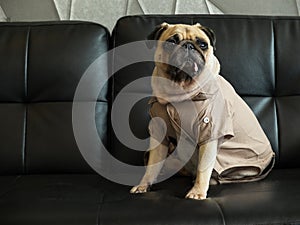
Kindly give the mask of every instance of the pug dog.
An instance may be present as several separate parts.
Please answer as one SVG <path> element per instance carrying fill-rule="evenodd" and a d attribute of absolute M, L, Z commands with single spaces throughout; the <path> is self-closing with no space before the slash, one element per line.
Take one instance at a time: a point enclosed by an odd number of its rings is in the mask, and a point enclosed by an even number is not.
<path fill-rule="evenodd" d="M 143 193 L 148 191 L 166 165 L 152 166 L 165 160 L 172 153 L 183 134 L 195 144 L 195 153 L 184 166 L 182 171 L 195 177 L 194 184 L 190 191 L 186 194 L 186 198 L 200 200 L 206 199 L 210 183 L 224 183 L 256 181 L 264 178 L 271 170 L 274 164 L 274 153 L 269 141 L 255 116 L 251 110 L 235 91 L 231 84 L 220 75 L 220 64 L 214 53 L 216 49 L 216 37 L 214 32 L 209 28 L 198 23 L 194 25 L 161 23 L 149 36 L 148 40 L 157 40 L 155 55 L 155 66 L 152 76 L 153 97 L 150 101 L 150 114 L 151 118 L 160 117 L 164 122 L 164 126 L 159 123 L 149 123 L 150 143 L 148 154 L 146 172 L 139 184 L 131 189 L 130 193 Z M 182 161 L 184 157 L 178 156 L 174 163 Z M 166 79 L 172 82 L 161 82 L 158 78 Z M 190 102 L 194 103 L 194 109 L 190 109 Z M 155 47 L 151 43 L 149 47 Z M 184 153 L 185 149 L 179 150 Z M 166 132 L 162 132 L 164 128 Z"/>

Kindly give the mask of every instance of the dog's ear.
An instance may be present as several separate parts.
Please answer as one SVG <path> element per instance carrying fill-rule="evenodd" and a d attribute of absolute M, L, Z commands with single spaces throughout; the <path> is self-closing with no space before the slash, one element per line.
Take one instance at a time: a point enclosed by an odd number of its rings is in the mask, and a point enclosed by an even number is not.
<path fill-rule="evenodd" d="M 197 23 L 197 24 L 194 25 L 197 26 L 198 26 L 209 38 L 214 51 L 216 50 L 216 36 L 213 30 L 207 27 L 200 25 L 202 24 Z"/>
<path fill-rule="evenodd" d="M 159 40 L 159 39 L 162 34 L 168 27 L 168 23 L 165 22 L 155 27 L 155 29 L 147 36 L 147 40 L 155 40 Z M 153 48 L 154 46 L 154 45 L 153 41 L 149 42 L 147 41 L 146 44 L 148 48 Z"/>

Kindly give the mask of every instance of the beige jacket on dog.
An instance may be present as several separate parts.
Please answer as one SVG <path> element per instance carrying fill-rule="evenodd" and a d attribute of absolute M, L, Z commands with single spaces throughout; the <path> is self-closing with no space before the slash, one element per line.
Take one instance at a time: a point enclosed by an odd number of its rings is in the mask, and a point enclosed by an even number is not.
<path fill-rule="evenodd" d="M 167 134 L 164 136 L 162 124 L 158 122 L 149 123 L 149 130 L 150 134 L 154 139 L 159 140 L 163 139 L 162 144 L 168 146 L 178 139 L 182 133 L 192 142 L 196 142 L 197 148 L 203 144 L 213 140 L 219 139 L 219 148 L 214 168 L 213 176 L 219 183 L 242 182 L 258 180 L 264 178 L 270 171 L 274 164 L 274 153 L 271 147 L 270 143 L 261 127 L 254 114 L 248 106 L 237 94 L 231 85 L 222 77 L 218 75 L 205 84 L 197 94 L 193 96 L 192 100 L 196 113 L 191 113 L 191 109 L 189 105 L 189 101 L 182 101 L 173 103 L 169 103 L 156 98 L 150 100 L 151 107 L 150 112 L 151 117 L 161 117 L 165 122 L 167 126 Z M 257 176 L 238 179 L 231 177 L 225 177 L 228 171 L 233 172 L 242 169 L 244 170 L 248 168 L 256 169 L 260 172 Z M 191 173 L 196 170 L 197 163 L 192 158 L 184 168 Z M 178 160 L 183 160 L 184 156 L 184 151 L 180 151 L 182 155 L 178 155 Z M 170 148 L 170 153 L 174 148 Z"/>

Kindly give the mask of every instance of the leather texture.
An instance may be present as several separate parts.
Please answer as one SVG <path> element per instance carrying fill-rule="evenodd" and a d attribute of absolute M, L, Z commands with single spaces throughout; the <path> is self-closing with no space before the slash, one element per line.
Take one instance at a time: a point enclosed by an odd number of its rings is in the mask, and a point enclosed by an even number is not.
<path fill-rule="evenodd" d="M 37 22 L 33 23 L 0 23 L 0 59 L 1 63 L 0 70 L 0 116 L 1 126 L 0 133 L 1 137 L 0 148 L 0 173 L 4 175 L 8 174 L 57 173 L 80 173 L 93 172 L 81 155 L 75 141 L 72 125 L 72 104 L 76 88 L 85 71 L 92 62 L 109 49 L 109 34 L 106 28 L 100 25 L 86 22 Z M 97 114 L 99 133 L 106 144 L 107 93 L 101 92 L 98 98 L 97 111 L 105 113 Z M 106 76 L 99 68 L 99 76 Z M 104 67 L 103 72 L 108 68 Z"/>
<path fill-rule="evenodd" d="M 300 19 L 295 17 L 216 16 L 208 15 L 150 15 L 148 16 L 133 16 L 121 18 L 117 23 L 111 37 L 106 28 L 96 24 L 87 22 L 52 22 L 0 23 L 0 163 L 0 224 L 24 225 L 29 224 L 68 224 L 72 225 L 107 224 L 283 224 L 300 224 L 300 175 L 299 160 L 300 156 L 298 134 L 300 106 L 298 85 L 300 71 L 299 62 Z M 276 166 L 267 178 L 259 182 L 210 186 L 207 200 L 197 201 L 184 199 L 185 194 L 192 186 L 192 178 L 175 176 L 163 182 L 153 185 L 151 192 L 134 196 L 129 193 L 130 187 L 111 182 L 94 173 L 81 155 L 75 141 L 72 125 L 72 102 L 77 85 L 87 67 L 100 55 L 110 49 L 133 41 L 144 40 L 156 25 L 166 21 L 170 23 L 184 23 L 193 24 L 198 22 L 213 29 L 217 37 L 216 53 L 222 65 L 221 73 L 234 87 L 252 109 L 270 140 L 276 155 Z M 100 136 L 112 154 L 120 160 L 135 165 L 143 165 L 143 152 L 135 151 L 123 145 L 115 136 L 109 117 L 119 117 L 123 112 L 119 111 L 114 115 L 110 115 L 110 108 L 117 96 L 126 100 L 126 95 L 118 96 L 119 92 L 128 84 L 138 78 L 151 75 L 153 67 L 153 62 L 143 62 L 128 66 L 115 73 L 108 86 L 99 95 L 96 106 L 95 122 Z M 144 98 L 136 103 L 131 111 L 129 120 L 132 132 L 139 138 L 147 138 L 148 114 L 148 98 Z M 127 58 L 125 54 L 114 54 L 107 67 L 98 69 L 102 80 L 107 79 L 105 72 L 108 69 L 115 72 L 115 63 Z M 150 83 L 146 83 L 126 94 L 151 94 Z"/>

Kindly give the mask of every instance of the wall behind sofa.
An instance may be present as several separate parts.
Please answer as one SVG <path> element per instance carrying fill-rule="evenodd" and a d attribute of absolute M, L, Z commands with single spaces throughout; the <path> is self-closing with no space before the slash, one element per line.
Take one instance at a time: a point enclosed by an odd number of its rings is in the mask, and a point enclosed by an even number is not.
<path fill-rule="evenodd" d="M 287 15 L 296 16 L 300 15 L 300 0 L 212 0 L 0 0 L 0 21 L 29 21 L 52 20 L 88 20 L 103 24 L 111 30 L 118 18 L 126 15 L 145 14 L 237 14 L 260 15 Z"/>

